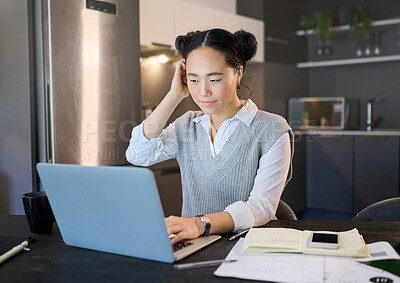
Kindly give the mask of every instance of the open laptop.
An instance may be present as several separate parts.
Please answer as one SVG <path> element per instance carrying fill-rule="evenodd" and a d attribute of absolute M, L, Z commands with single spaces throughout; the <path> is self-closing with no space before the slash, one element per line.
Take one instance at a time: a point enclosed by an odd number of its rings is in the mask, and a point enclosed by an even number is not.
<path fill-rule="evenodd" d="M 38 163 L 37 170 L 47 195 L 64 242 L 68 245 L 78 247 L 169 263 L 179 260 L 221 238 L 219 235 L 211 235 L 179 243 L 175 247 L 171 246 L 164 220 L 164 216 L 154 176 L 151 170 L 146 168 L 107 166 L 88 166 L 44 163 Z"/>

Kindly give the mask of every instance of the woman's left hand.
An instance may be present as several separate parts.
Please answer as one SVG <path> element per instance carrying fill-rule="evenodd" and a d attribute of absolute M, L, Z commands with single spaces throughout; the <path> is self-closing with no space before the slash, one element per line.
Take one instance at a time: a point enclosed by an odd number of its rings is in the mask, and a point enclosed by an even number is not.
<path fill-rule="evenodd" d="M 205 228 L 198 217 L 192 218 L 186 218 L 174 216 L 170 216 L 164 219 L 167 227 L 167 231 L 169 235 L 173 234 L 177 235 L 170 240 L 171 244 L 174 244 L 182 240 L 187 239 L 193 239 L 199 237 L 204 232 Z"/>

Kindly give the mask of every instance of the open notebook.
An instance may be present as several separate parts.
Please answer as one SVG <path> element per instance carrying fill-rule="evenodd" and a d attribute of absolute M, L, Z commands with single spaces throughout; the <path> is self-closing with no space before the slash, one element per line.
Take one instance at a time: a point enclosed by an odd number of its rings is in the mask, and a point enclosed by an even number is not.
<path fill-rule="evenodd" d="M 245 237 L 243 249 L 246 252 L 291 252 L 309 254 L 356 257 L 369 257 L 369 252 L 363 239 L 356 228 L 348 231 L 339 232 L 340 242 L 340 248 L 335 250 L 329 249 L 313 248 L 309 247 L 310 238 L 313 231 L 304 230 L 306 231 L 287 228 L 252 228 Z M 326 231 L 314 231 L 315 232 L 328 232 Z"/>
<path fill-rule="evenodd" d="M 63 239 L 67 245 L 153 260 L 172 263 L 196 251 L 221 238 L 217 235 L 211 235 L 184 242 L 172 247 L 166 229 L 163 212 L 154 176 L 151 170 L 145 168 L 110 166 L 90 166 L 38 163 L 37 169 L 51 206 Z"/>

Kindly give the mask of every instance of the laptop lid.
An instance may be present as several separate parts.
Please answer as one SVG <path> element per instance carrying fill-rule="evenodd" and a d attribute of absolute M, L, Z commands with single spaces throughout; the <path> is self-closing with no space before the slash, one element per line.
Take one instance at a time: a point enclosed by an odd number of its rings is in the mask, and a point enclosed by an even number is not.
<path fill-rule="evenodd" d="M 106 166 L 99 166 L 93 167 L 77 165 L 38 163 L 37 168 L 40 178 L 49 200 L 63 239 L 67 245 L 124 255 L 171 263 L 175 260 L 165 225 L 163 212 L 153 172 L 146 168 Z"/>

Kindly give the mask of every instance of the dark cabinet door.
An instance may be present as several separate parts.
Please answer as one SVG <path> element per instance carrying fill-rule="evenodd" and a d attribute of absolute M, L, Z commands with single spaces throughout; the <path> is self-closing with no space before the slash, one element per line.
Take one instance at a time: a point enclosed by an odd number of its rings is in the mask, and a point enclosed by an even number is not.
<path fill-rule="evenodd" d="M 399 137 L 395 136 L 357 136 L 355 139 L 355 156 L 354 160 L 355 164 L 354 171 L 354 213 L 357 213 L 367 206 L 375 202 L 388 198 L 399 196 Z"/>
<path fill-rule="evenodd" d="M 281 198 L 288 203 L 291 208 L 296 212 L 300 212 L 306 209 L 306 143 L 307 135 L 295 135 L 294 148 L 294 154 L 292 163 L 293 171 L 292 179 L 289 182 L 284 190 Z"/>
<path fill-rule="evenodd" d="M 150 168 L 153 172 L 156 180 L 159 193 L 165 216 L 167 217 L 171 215 L 179 216 L 181 215 L 182 201 L 182 193 L 181 176 L 179 166 L 176 159 L 171 159 L 151 166 Z"/>
<path fill-rule="evenodd" d="M 352 184 L 353 164 L 353 136 L 322 136 L 309 136 L 309 140 L 307 143 L 307 202 L 309 208 L 349 213 L 353 213 L 353 188 Z"/>

